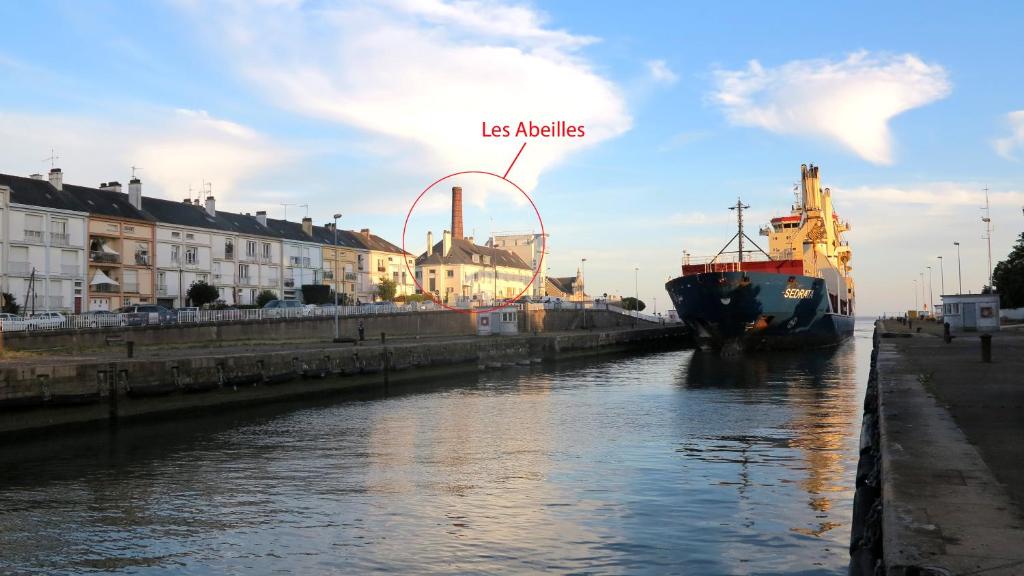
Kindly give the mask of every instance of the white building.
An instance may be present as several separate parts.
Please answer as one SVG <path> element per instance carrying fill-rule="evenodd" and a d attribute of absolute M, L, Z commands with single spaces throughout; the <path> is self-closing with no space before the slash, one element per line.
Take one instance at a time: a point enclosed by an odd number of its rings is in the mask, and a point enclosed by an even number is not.
<path fill-rule="evenodd" d="M 415 257 L 411 254 L 405 253 L 397 246 L 371 233 L 369 229 L 364 228 L 358 232 L 347 231 L 351 238 L 362 247 L 357 250 L 357 298 L 362 302 L 371 302 L 377 299 L 378 289 L 381 277 L 387 277 L 396 283 L 396 295 L 410 295 L 416 292 L 415 283 L 408 270 L 415 270 Z"/>
<path fill-rule="evenodd" d="M 986 294 L 968 294 L 942 295 L 943 321 L 949 324 L 952 332 L 981 332 L 998 331 L 1000 326 L 999 296 L 996 292 Z"/>
<path fill-rule="evenodd" d="M 282 298 L 288 300 L 303 300 L 301 286 L 319 284 L 323 281 L 323 258 L 321 241 L 315 236 L 311 217 L 304 217 L 301 223 L 275 219 L 267 219 L 267 228 L 281 238 L 283 255 L 282 262 L 283 277 L 282 282 Z"/>
<path fill-rule="evenodd" d="M 535 271 L 540 269 L 530 289 L 529 295 L 535 298 L 545 297 L 545 284 L 546 276 L 543 263 L 549 248 L 545 240 L 550 241 L 549 235 L 536 233 L 497 233 L 487 243 L 487 245 L 515 253 Z"/>
<path fill-rule="evenodd" d="M 71 194 L 62 190 L 62 175 L 57 168 L 51 176 L 56 182 L 44 180 L 38 175 L 28 178 L 0 174 L 0 250 L 2 254 L 0 265 L 0 283 L 3 291 L 11 293 L 22 308 L 23 313 L 47 310 L 69 312 L 84 310 L 84 288 L 86 264 L 87 211 Z"/>
<path fill-rule="evenodd" d="M 208 197 L 206 206 L 198 206 L 189 201 L 177 202 L 155 198 L 143 197 L 142 208 L 156 219 L 155 262 L 157 270 L 155 291 L 158 303 L 168 307 L 180 307 L 186 305 L 186 296 L 191 285 L 196 282 L 205 282 L 215 285 L 214 275 L 213 245 L 216 228 L 220 226 L 215 216 L 210 215 L 216 205 L 213 197 Z"/>

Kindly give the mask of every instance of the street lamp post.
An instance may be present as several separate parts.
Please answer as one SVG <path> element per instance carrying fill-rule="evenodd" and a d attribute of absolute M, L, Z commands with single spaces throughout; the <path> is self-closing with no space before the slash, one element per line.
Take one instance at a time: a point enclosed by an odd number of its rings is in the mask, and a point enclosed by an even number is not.
<path fill-rule="evenodd" d="M 927 299 L 925 296 L 925 284 L 923 276 L 923 272 L 919 272 L 920 279 L 921 281 L 920 285 L 921 291 L 921 303 L 922 307 L 927 307 Z"/>
<path fill-rule="evenodd" d="M 935 313 L 934 307 L 933 288 L 933 279 L 932 266 L 926 266 L 929 272 L 928 287 L 929 306 L 933 317 Z"/>
<path fill-rule="evenodd" d="M 940 289 L 941 293 L 940 296 L 945 294 L 944 281 L 944 271 L 943 258 L 941 255 L 937 257 L 939 261 L 940 267 Z"/>
<path fill-rule="evenodd" d="M 914 306 L 915 315 L 919 307 L 918 300 L 917 280 L 915 278 L 913 281 L 914 285 L 914 289 L 915 307 Z"/>
<path fill-rule="evenodd" d="M 585 262 L 588 260 L 585 258 L 581 258 L 581 283 L 582 283 L 580 296 L 580 300 L 583 311 L 583 328 L 586 329 L 587 325 L 586 318 L 585 295 Z"/>
<path fill-rule="evenodd" d="M 956 248 L 957 253 L 958 275 L 959 290 L 958 293 L 961 294 L 963 293 L 962 286 L 962 272 L 960 254 L 960 244 L 957 240 L 953 243 Z"/>
<path fill-rule="evenodd" d="M 334 342 L 340 342 L 339 306 L 338 297 L 338 288 L 337 277 L 339 265 L 338 246 L 338 219 L 342 217 L 342 213 L 336 213 L 333 215 L 334 223 L 333 229 L 334 235 L 334 254 L 335 260 L 333 284 L 334 284 Z"/>

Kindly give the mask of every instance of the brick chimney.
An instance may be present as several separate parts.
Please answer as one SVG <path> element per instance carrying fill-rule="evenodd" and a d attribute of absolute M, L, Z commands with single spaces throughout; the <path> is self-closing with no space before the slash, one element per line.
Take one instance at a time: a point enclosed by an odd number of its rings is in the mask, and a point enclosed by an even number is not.
<path fill-rule="evenodd" d="M 304 234 L 311 237 L 313 233 L 313 229 L 312 218 L 308 217 L 304 217 L 302 220 L 302 229 Z"/>
<path fill-rule="evenodd" d="M 62 172 L 60 168 L 51 168 L 49 172 L 49 181 L 52 186 L 59 190 L 62 190 Z"/>
<path fill-rule="evenodd" d="M 371 233 L 369 228 L 362 228 L 360 232 L 365 238 L 369 240 L 371 237 Z"/>
<path fill-rule="evenodd" d="M 216 217 L 216 212 L 215 197 L 212 195 L 208 195 L 205 200 L 205 208 L 208 215 L 212 217 Z"/>
<path fill-rule="evenodd" d="M 452 189 L 452 215 L 451 230 L 453 238 L 462 240 L 464 238 L 462 200 L 462 188 L 455 185 Z"/>
<path fill-rule="evenodd" d="M 427 246 L 426 253 L 428 257 L 432 256 L 433 252 L 433 243 L 434 245 L 432 231 L 427 231 Z"/>
<path fill-rule="evenodd" d="M 256 211 L 256 218 L 263 227 L 267 227 L 267 215 L 266 211 Z"/>
<path fill-rule="evenodd" d="M 142 187 L 140 179 L 136 178 L 132 178 L 129 183 L 129 187 L 128 198 L 130 203 L 135 209 L 140 210 L 142 209 Z M 120 191 L 120 184 L 115 182 L 114 184 L 117 184 L 118 191 Z"/>

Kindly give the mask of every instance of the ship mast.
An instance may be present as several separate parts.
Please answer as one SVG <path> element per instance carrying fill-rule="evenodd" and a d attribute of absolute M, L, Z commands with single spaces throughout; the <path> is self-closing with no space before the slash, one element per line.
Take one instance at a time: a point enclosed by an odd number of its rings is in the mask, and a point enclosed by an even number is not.
<path fill-rule="evenodd" d="M 731 210 L 737 210 L 737 220 L 738 230 L 737 234 L 738 246 L 738 260 L 741 270 L 742 268 L 744 253 L 744 241 L 745 235 L 743 231 L 743 210 L 749 208 L 749 205 L 744 205 L 738 196 L 736 205 L 729 208 Z"/>

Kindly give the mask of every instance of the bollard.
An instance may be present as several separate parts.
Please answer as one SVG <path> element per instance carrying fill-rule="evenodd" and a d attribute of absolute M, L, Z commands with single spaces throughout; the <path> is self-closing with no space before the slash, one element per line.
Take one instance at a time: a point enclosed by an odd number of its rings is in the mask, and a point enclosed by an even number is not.
<path fill-rule="evenodd" d="M 134 341 L 126 341 L 126 346 L 127 358 L 133 358 L 134 354 Z"/>
<path fill-rule="evenodd" d="M 943 324 L 943 338 L 945 343 L 950 344 L 952 339 L 950 329 L 950 324 L 947 322 Z"/>
<path fill-rule="evenodd" d="M 981 344 L 982 362 L 991 363 L 991 341 L 992 337 L 991 334 L 983 334 L 980 336 Z"/>

